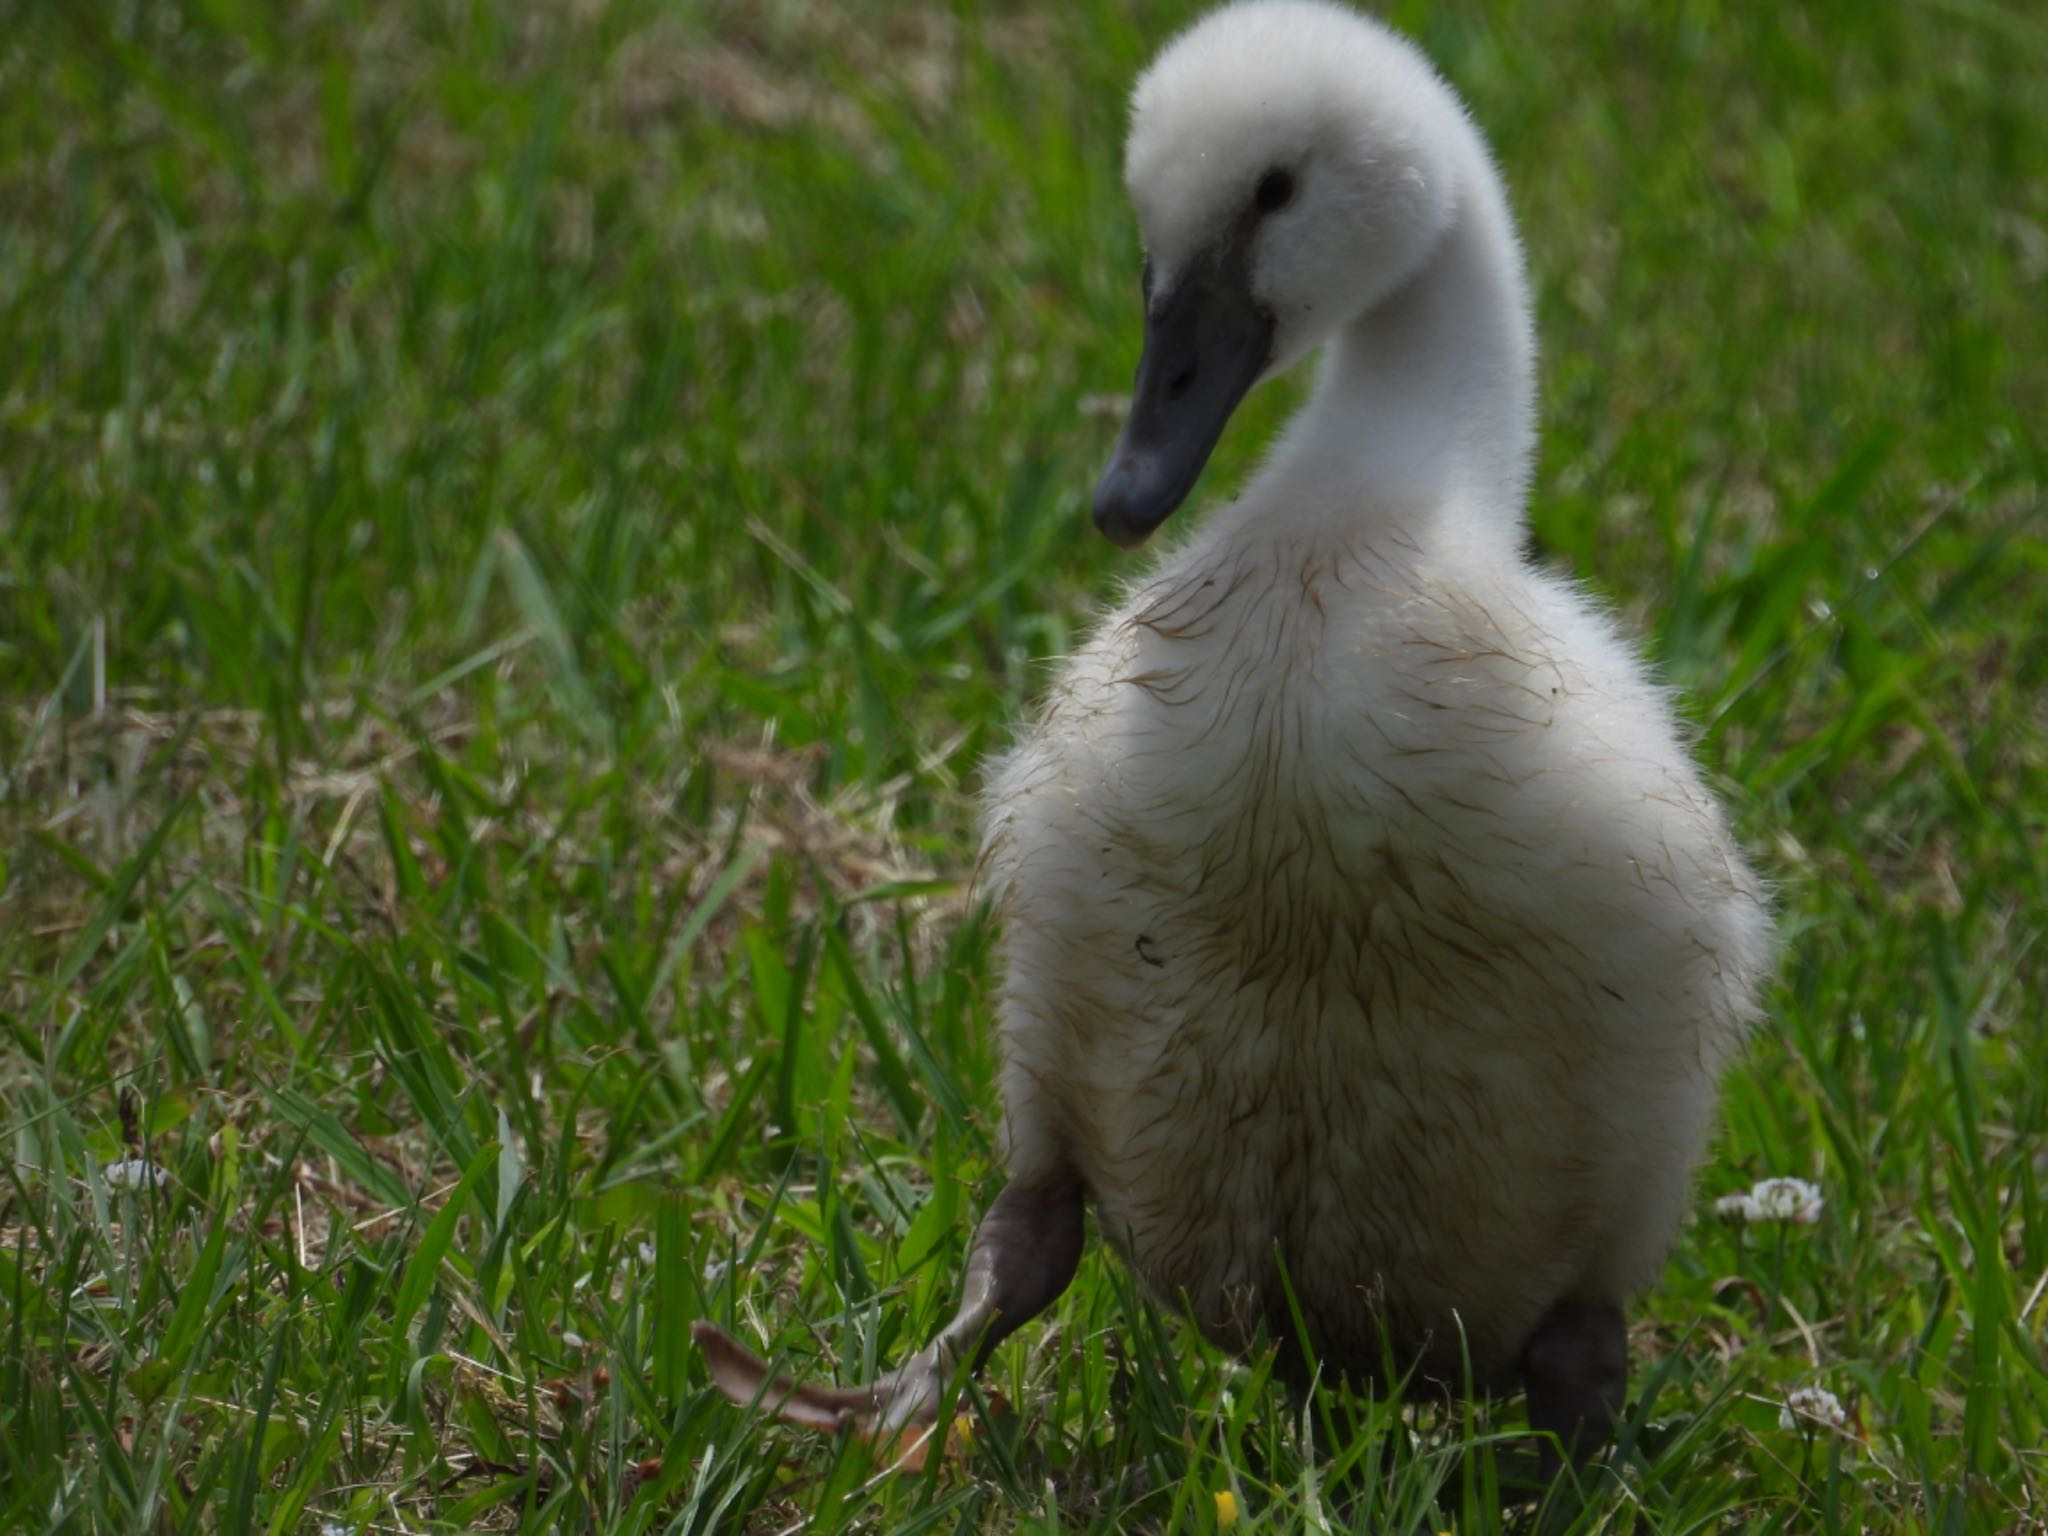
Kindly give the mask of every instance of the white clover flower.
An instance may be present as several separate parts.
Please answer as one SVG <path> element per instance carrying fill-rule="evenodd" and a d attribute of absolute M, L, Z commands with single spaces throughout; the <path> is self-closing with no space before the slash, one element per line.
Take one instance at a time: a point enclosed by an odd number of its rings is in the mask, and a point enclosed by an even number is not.
<path fill-rule="evenodd" d="M 1714 1204 L 1715 1214 L 1726 1219 L 1748 1223 L 1779 1222 L 1807 1225 L 1816 1223 L 1825 1201 L 1817 1185 L 1804 1180 L 1787 1176 L 1761 1180 L 1748 1192 L 1721 1197 Z"/>
<path fill-rule="evenodd" d="M 1779 1413 L 1780 1428 L 1790 1429 L 1801 1423 L 1820 1424 L 1839 1429 L 1846 1425 L 1847 1417 L 1841 1402 L 1830 1390 L 1819 1387 L 1803 1387 L 1790 1392 Z"/>
<path fill-rule="evenodd" d="M 1817 1185 L 1798 1178 L 1780 1177 L 1760 1181 L 1750 1193 L 1765 1220 L 1787 1221 L 1804 1225 L 1815 1224 L 1825 1202 Z"/>
<path fill-rule="evenodd" d="M 166 1170 L 146 1159 L 130 1158 L 110 1163 L 103 1168 L 102 1174 L 108 1188 L 118 1190 L 143 1190 L 153 1188 L 168 1181 L 169 1176 Z"/>

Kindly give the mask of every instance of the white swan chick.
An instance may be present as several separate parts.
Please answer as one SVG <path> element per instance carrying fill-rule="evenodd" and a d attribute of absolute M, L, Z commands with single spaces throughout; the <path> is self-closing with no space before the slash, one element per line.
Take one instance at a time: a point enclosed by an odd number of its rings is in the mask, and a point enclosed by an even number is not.
<path fill-rule="evenodd" d="M 1079 1258 L 1082 1206 L 1153 1292 L 1233 1350 L 1269 1336 L 1289 1370 L 1378 1376 L 1389 1355 L 1428 1382 L 1529 1391 L 1531 1419 L 1582 1456 L 1608 1436 L 1626 1381 L 1622 1302 L 1654 1281 L 1678 1227 L 1723 1068 L 1751 1020 L 1772 949 L 1766 901 L 1688 754 L 1669 703 L 1595 604 L 1521 555 L 1534 404 L 1533 343 L 1521 260 L 1500 183 L 1479 133 L 1419 52 L 1377 22 L 1320 0 L 1250 0 L 1218 10 L 1170 45 L 1136 86 L 1126 168 L 1147 252 L 1145 345 L 1126 430 L 1096 496 L 1095 522 L 1115 543 L 1139 544 L 1183 502 L 1242 395 L 1317 350 L 1325 355 L 1315 393 L 1239 496 L 1162 557 L 1066 665 L 1040 720 L 991 778 L 986 861 L 1004 926 L 1002 1092 L 1011 1180 L 977 1235 L 962 1312 L 927 1352 L 875 1387 L 836 1394 L 773 1384 L 790 1416 L 929 1417 L 946 1373 L 1051 1302 Z M 766 1367 L 706 1336 L 722 1385 L 760 1393 Z"/>

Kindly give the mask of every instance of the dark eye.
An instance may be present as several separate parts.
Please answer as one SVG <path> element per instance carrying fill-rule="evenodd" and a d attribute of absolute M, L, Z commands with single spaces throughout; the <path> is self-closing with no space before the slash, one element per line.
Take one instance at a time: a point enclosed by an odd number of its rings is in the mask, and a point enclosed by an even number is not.
<path fill-rule="evenodd" d="M 1295 188 L 1294 177 L 1286 170 L 1276 168 L 1267 172 L 1258 183 L 1255 194 L 1255 200 L 1259 209 L 1265 212 L 1273 212 L 1285 206 L 1293 197 Z"/>

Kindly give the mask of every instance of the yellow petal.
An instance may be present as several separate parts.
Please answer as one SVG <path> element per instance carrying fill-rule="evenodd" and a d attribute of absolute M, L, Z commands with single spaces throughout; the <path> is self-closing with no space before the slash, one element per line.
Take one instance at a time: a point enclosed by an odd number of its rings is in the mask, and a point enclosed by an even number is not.
<path fill-rule="evenodd" d="M 1214 1494 L 1216 1510 L 1216 1522 L 1219 1529 L 1229 1529 L 1238 1522 L 1238 1510 L 1234 1493 L 1227 1489 Z"/>

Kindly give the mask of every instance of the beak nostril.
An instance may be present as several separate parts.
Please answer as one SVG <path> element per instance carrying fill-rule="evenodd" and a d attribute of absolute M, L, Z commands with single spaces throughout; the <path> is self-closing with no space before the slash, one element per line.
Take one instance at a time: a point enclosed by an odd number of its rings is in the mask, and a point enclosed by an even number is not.
<path fill-rule="evenodd" d="M 1196 364 L 1191 363 L 1183 369 L 1169 382 L 1166 398 L 1170 401 L 1176 401 L 1186 394 L 1196 378 Z"/>

